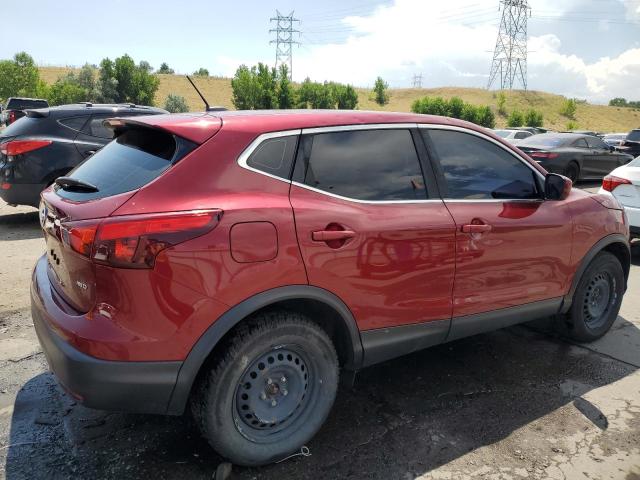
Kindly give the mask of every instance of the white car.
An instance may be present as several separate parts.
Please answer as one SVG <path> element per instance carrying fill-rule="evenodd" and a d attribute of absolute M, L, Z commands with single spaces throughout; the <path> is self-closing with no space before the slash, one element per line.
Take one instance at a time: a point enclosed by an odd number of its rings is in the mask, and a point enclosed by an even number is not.
<path fill-rule="evenodd" d="M 627 164 L 617 168 L 604 177 L 599 193 L 609 194 L 613 195 L 624 208 L 628 218 L 632 238 L 640 238 L 640 155 Z"/>
<path fill-rule="evenodd" d="M 493 132 L 500 137 L 504 139 L 508 142 L 514 145 L 518 145 L 520 141 L 533 135 L 532 133 L 524 130 L 498 129 L 494 129 Z"/>

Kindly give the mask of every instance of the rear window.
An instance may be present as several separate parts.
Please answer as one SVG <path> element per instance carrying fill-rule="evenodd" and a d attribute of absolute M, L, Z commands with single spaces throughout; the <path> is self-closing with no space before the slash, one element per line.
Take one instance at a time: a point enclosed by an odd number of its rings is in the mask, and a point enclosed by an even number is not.
<path fill-rule="evenodd" d="M 49 106 L 46 100 L 20 99 L 11 99 L 7 105 L 7 109 L 20 110 L 29 109 L 46 108 Z"/>
<path fill-rule="evenodd" d="M 637 157 L 629 163 L 626 165 L 629 166 L 636 167 L 640 167 L 640 156 Z"/>
<path fill-rule="evenodd" d="M 562 137 L 552 136 L 547 136 L 543 134 L 541 135 L 534 135 L 529 137 L 522 142 L 521 146 L 541 147 L 546 148 L 552 148 L 559 147 L 565 144 L 566 139 Z"/>
<path fill-rule="evenodd" d="M 69 176 L 98 187 L 96 192 L 66 190 L 56 186 L 56 193 L 64 198 L 76 201 L 86 201 L 111 196 L 138 189 L 159 176 L 172 165 L 196 147 L 193 143 L 165 132 L 146 128 L 133 128 L 127 130 L 88 159 L 71 172 Z"/>
<path fill-rule="evenodd" d="M 494 130 L 494 133 L 498 136 L 502 138 L 508 138 L 511 133 L 511 131 L 507 130 Z"/>
<path fill-rule="evenodd" d="M 640 130 L 633 130 L 627 135 L 626 140 L 635 141 L 640 141 Z"/>

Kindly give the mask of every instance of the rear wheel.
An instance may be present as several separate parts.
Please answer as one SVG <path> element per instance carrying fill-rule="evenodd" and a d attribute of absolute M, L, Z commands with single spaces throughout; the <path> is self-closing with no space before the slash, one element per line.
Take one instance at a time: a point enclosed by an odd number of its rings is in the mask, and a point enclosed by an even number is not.
<path fill-rule="evenodd" d="M 336 395 L 338 379 L 338 362 L 335 348 L 326 333 L 318 326 L 300 314 L 287 312 L 272 312 L 259 315 L 240 327 L 227 344 L 225 350 L 215 364 L 202 378 L 192 399 L 192 410 L 203 434 L 216 451 L 236 464 L 250 466 L 267 464 L 285 457 L 301 447 L 318 431 L 330 411 Z"/>
<path fill-rule="evenodd" d="M 579 178 L 580 168 L 578 164 L 574 161 L 571 161 L 564 170 L 563 175 L 570 179 L 573 183 L 577 182 Z"/>
<path fill-rule="evenodd" d="M 595 257 L 582 276 L 575 293 L 570 311 L 567 318 L 569 326 L 568 335 L 575 340 L 582 342 L 591 342 L 603 336 L 610 328 L 616 319 L 620 308 L 624 291 L 625 278 L 623 270 L 619 260 L 609 252 L 601 252 Z"/>

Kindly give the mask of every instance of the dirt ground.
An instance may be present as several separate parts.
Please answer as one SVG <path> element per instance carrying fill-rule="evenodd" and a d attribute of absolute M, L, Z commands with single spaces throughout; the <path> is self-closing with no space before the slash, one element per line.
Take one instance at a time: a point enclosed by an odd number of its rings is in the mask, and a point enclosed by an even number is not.
<path fill-rule="evenodd" d="M 234 468 L 231 479 L 316 479 L 320 478 L 413 479 L 640 479 L 640 246 L 635 246 L 629 287 L 616 325 L 604 339 L 586 346 L 574 345 L 528 328 L 515 327 L 450 343 L 366 369 L 358 375 L 354 389 L 342 389 L 328 422 L 308 445 L 311 456 L 299 456 L 262 469 Z M 117 478 L 138 479 L 211 479 L 221 460 L 201 438 L 188 417 L 145 416 L 91 411 L 76 404 L 56 385 L 36 340 L 29 313 L 29 285 L 31 268 L 44 249 L 35 209 L 0 206 L 0 479 Z"/>

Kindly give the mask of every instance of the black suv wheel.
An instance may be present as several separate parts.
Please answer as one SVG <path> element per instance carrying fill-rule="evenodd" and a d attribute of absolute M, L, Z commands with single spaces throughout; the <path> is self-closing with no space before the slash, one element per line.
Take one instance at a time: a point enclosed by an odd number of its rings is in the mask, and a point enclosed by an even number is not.
<path fill-rule="evenodd" d="M 331 340 L 321 328 L 300 314 L 288 312 L 271 312 L 258 315 L 240 327 L 229 341 L 221 357 L 202 378 L 192 399 L 192 410 L 203 434 L 216 451 L 236 464 L 251 466 L 266 464 L 283 458 L 298 449 L 316 433 L 326 418 L 334 402 L 339 375 L 337 355 Z"/>
<path fill-rule="evenodd" d="M 616 319 L 620 308 L 624 292 L 625 279 L 623 270 L 619 260 L 613 254 L 606 252 L 600 252 L 593 260 L 583 274 L 574 295 L 572 305 L 567 318 L 569 326 L 568 335 L 575 340 L 582 342 L 591 342 L 603 336 L 610 328 Z"/>

